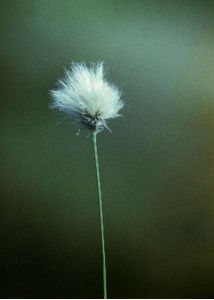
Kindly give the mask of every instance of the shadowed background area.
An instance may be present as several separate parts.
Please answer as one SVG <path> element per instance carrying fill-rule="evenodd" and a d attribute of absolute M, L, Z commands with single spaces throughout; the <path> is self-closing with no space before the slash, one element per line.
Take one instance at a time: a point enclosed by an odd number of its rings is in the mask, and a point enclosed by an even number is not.
<path fill-rule="evenodd" d="M 48 91 L 55 87 L 56 80 L 62 76 L 65 68 L 72 62 L 90 62 L 104 59 L 110 79 L 122 89 L 126 105 L 123 111 L 123 117 L 108 123 L 113 133 L 105 131 L 98 136 L 105 218 L 109 298 L 199 298 L 214 297 L 213 279 L 214 275 L 214 158 L 213 154 L 214 142 L 214 2 L 208 1 L 81 0 L 36 0 L 18 0 L 12 1 L 0 0 L 0 46 L 1 126 L 0 131 L 1 145 L 0 256 L 0 293 L 2 298 L 102 298 L 101 247 L 94 163 L 91 140 L 85 131 L 76 137 L 76 130 L 64 116 L 48 109 L 49 98 Z"/>

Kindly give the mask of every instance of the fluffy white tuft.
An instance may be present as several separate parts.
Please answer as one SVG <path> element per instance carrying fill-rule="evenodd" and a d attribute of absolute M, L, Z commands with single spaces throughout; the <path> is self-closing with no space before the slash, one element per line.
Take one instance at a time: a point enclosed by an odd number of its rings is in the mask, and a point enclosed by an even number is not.
<path fill-rule="evenodd" d="M 103 67 L 103 63 L 97 63 L 88 68 L 85 64 L 73 63 L 70 69 L 66 71 L 65 76 L 62 80 L 59 80 L 59 88 L 51 91 L 52 99 L 51 108 L 58 109 L 70 115 L 74 122 L 78 123 L 79 127 L 85 127 L 90 130 L 95 132 L 99 132 L 106 127 L 107 129 L 107 120 L 119 116 L 118 111 L 125 105 L 121 99 L 121 92 L 115 85 L 111 84 L 105 79 Z"/>

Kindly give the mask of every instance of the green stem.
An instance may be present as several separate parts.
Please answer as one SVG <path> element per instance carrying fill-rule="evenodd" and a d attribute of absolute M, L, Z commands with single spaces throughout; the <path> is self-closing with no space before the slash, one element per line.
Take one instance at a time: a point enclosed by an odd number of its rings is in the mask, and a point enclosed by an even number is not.
<path fill-rule="evenodd" d="M 106 266 L 105 247 L 104 228 L 103 214 L 102 197 L 100 179 L 99 162 L 98 157 L 97 146 L 96 133 L 93 133 L 92 140 L 93 138 L 93 144 L 94 154 L 96 169 L 97 187 L 98 191 L 99 209 L 100 221 L 101 231 L 102 249 L 102 253 L 103 271 L 103 283 L 104 299 L 107 299 L 107 289 L 106 270 Z"/>

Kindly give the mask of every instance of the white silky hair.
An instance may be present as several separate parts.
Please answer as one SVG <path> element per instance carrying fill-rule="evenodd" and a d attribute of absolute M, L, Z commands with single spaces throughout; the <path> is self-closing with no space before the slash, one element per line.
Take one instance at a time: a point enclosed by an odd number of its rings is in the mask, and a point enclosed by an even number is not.
<path fill-rule="evenodd" d="M 121 92 L 115 85 L 108 82 L 105 77 L 103 63 L 95 63 L 88 67 L 84 64 L 78 63 L 72 63 L 70 69 L 66 70 L 64 78 L 58 81 L 59 85 L 57 89 L 50 92 L 53 100 L 51 104 L 51 108 L 57 109 L 70 115 L 74 122 L 81 124 L 91 130 L 99 132 L 105 127 L 107 127 L 106 121 L 109 119 L 114 118 L 119 116 L 119 111 L 123 108 L 124 104 L 121 98 Z"/>

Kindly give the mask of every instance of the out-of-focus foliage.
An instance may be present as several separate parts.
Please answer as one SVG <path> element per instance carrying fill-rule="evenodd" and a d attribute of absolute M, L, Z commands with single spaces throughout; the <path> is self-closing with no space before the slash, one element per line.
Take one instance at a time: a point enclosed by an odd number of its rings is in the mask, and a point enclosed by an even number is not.
<path fill-rule="evenodd" d="M 114 121 L 110 124 L 113 134 L 106 131 L 98 136 L 102 180 L 106 233 L 109 296 L 113 298 L 139 298 L 146 297 L 199 298 L 214 297 L 213 283 L 214 269 L 214 158 L 213 154 L 214 142 L 214 2 L 208 1 L 80 0 L 18 0 L 12 1 L 0 0 L 0 26 L 1 146 L 1 226 L 0 267 L 1 273 L 0 288 L 2 297 L 53 298 L 86 298 L 102 296 L 101 256 L 98 211 L 94 165 L 91 140 L 84 131 L 78 137 L 70 121 L 63 116 L 48 109 L 49 91 L 71 62 L 105 60 L 111 79 L 123 89 L 126 103 L 122 118 Z"/>

